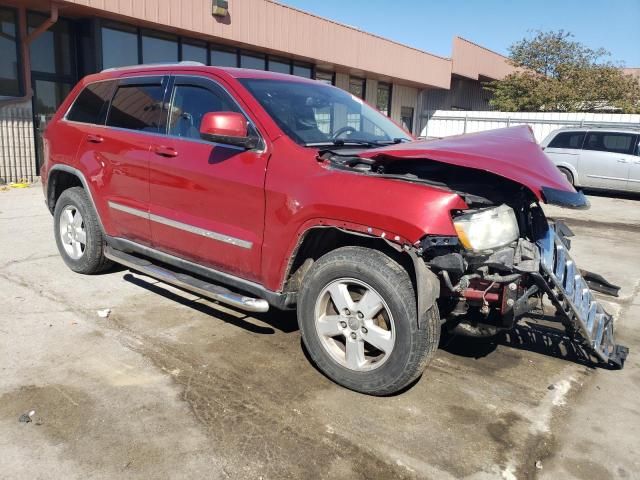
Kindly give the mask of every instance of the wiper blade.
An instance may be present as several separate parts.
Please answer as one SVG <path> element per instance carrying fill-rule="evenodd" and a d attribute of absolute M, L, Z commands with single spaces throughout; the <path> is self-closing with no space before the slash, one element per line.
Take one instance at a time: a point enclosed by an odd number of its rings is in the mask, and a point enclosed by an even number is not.
<path fill-rule="evenodd" d="M 378 141 L 355 139 L 338 139 L 331 141 L 306 143 L 305 146 L 315 147 L 324 146 L 335 146 L 339 147 L 356 145 L 357 146 L 378 147 L 401 143 L 407 139 L 401 138 L 395 138 L 392 140 L 382 141 Z"/>

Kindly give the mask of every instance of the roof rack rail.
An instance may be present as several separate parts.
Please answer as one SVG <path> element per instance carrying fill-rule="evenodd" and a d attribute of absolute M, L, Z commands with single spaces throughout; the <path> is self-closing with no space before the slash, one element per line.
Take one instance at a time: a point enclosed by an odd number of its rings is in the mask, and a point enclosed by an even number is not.
<path fill-rule="evenodd" d="M 101 71 L 101 73 L 119 71 L 134 68 L 155 68 L 160 67 L 183 66 L 205 66 L 205 64 L 200 62 L 194 61 L 179 61 L 181 62 L 159 63 L 153 63 L 124 66 L 108 68 Z"/>
<path fill-rule="evenodd" d="M 596 129 L 610 129 L 615 128 L 631 130 L 636 130 L 640 129 L 640 124 L 621 123 L 611 122 L 607 124 L 600 123 L 596 123 L 590 124 L 585 122 L 585 127 Z"/>

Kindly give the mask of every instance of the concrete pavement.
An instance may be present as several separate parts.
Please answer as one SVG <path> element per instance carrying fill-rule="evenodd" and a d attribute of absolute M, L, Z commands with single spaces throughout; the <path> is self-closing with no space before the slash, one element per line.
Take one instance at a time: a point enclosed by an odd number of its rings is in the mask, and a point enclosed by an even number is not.
<path fill-rule="evenodd" d="M 618 340 L 632 349 L 624 371 L 592 369 L 563 358 L 563 345 L 551 345 L 543 332 L 524 322 L 519 335 L 492 342 L 447 339 L 421 380 L 404 394 L 388 398 L 364 397 L 337 386 L 314 369 L 303 354 L 294 314 L 277 312 L 251 317 L 121 269 L 88 278 L 69 271 L 56 253 L 51 217 L 44 207 L 39 186 L 23 190 L 0 191 L 0 369 L 0 478 L 322 478 L 431 478 L 435 479 L 532 478 L 638 478 L 640 455 L 640 409 L 636 406 L 640 388 L 640 330 L 638 326 L 640 267 L 638 219 L 640 200 L 599 198 L 592 214 L 561 211 L 576 233 L 573 250 L 579 265 L 622 285 L 621 297 L 608 307 L 618 313 Z M 32 423 L 19 423 L 21 413 L 36 410 Z M 111 308 L 109 318 L 98 317 L 97 310 Z"/>

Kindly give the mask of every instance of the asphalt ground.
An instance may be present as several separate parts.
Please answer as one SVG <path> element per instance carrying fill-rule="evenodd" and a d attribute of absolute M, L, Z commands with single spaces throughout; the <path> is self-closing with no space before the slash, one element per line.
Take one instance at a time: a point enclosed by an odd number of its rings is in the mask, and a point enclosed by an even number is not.
<path fill-rule="evenodd" d="M 617 340 L 632 349 L 624 370 L 593 369 L 574 354 L 570 344 L 539 324 L 549 312 L 539 312 L 523 320 L 516 331 L 489 341 L 447 338 L 420 380 L 405 393 L 384 399 L 356 394 L 332 383 L 311 365 L 302 349 L 295 314 L 276 311 L 249 316 L 120 268 L 91 278 L 70 272 L 58 255 L 53 236 L 52 217 L 45 208 L 39 184 L 31 188 L 0 190 L 0 479 L 202 478 L 275 479 L 285 478 L 368 479 L 413 478 L 450 479 L 519 478 L 640 478 L 640 294 L 640 199 L 591 196 L 591 211 L 548 209 L 549 215 L 563 217 L 575 232 L 572 251 L 579 267 L 600 273 L 622 287 L 620 298 L 601 297 L 616 315 Z M 19 422 L 21 414 L 34 410 L 30 423 Z M 102 309 L 111 309 L 108 318 L 97 315 Z"/>

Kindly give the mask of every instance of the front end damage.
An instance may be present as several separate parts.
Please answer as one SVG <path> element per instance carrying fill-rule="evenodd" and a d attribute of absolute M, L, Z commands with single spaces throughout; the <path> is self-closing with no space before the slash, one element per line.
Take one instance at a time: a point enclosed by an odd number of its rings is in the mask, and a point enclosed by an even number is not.
<path fill-rule="evenodd" d="M 457 243 L 446 251 L 439 247 L 445 239 L 436 237 L 426 237 L 421 243 L 421 253 L 425 261 L 441 278 L 440 308 L 447 327 L 455 332 L 475 336 L 485 336 L 512 329 L 520 318 L 542 304 L 542 296 L 546 296 L 556 309 L 556 319 L 564 325 L 566 334 L 599 364 L 622 368 L 628 352 L 627 348 L 614 343 L 614 320 L 597 299 L 592 290 L 611 293 L 612 286 L 593 275 L 580 270 L 570 256 L 570 231 L 562 222 L 539 222 L 534 238 L 521 237 L 509 245 L 486 252 L 474 252 L 466 250 Z M 446 243 L 455 243 L 453 236 Z"/>
<path fill-rule="evenodd" d="M 547 219 L 540 205 L 541 201 L 571 208 L 588 208 L 586 198 L 568 185 L 538 147 L 529 130 L 516 128 L 431 142 L 418 142 L 358 153 L 325 152 L 321 157 L 334 168 L 351 170 L 363 174 L 423 184 L 459 194 L 468 206 L 467 210 L 449 212 L 457 235 L 427 235 L 413 246 L 415 252 L 440 279 L 439 310 L 446 328 L 469 335 L 486 336 L 514 328 L 519 319 L 532 310 L 542 307 L 545 295 L 556 310 L 554 321 L 563 323 L 566 335 L 588 356 L 598 364 L 622 369 L 629 349 L 615 343 L 613 318 L 596 298 L 594 291 L 617 295 L 617 288 L 599 276 L 579 269 L 569 253 L 571 231 L 564 223 Z"/>

